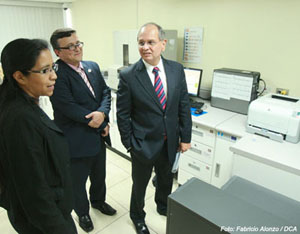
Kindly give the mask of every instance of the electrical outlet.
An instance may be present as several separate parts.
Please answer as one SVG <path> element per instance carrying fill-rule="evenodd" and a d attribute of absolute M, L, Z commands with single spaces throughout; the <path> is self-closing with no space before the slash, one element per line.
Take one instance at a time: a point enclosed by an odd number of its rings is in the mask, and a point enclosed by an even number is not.
<path fill-rule="evenodd" d="M 277 94 L 288 95 L 289 91 L 288 89 L 282 88 L 276 88 L 276 92 Z"/>

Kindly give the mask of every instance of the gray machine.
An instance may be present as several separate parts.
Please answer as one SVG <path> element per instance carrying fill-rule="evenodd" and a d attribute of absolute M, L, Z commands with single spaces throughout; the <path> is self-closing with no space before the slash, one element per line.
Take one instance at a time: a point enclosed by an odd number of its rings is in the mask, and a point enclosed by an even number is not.
<path fill-rule="evenodd" d="M 197 179 L 193 178 L 179 188 L 168 197 L 167 228 L 167 234 L 180 234 L 184 233 L 193 234 L 241 233 L 300 233 L 300 203 L 291 199 L 248 181 L 239 177 L 233 177 L 220 189 Z"/>
<path fill-rule="evenodd" d="M 257 93 L 259 84 L 260 74 L 259 72 L 241 70 L 225 68 L 220 69 L 215 69 L 213 75 L 213 79 L 211 99 L 211 106 L 212 106 L 239 113 L 244 114 L 248 114 L 248 107 L 251 102 L 257 98 Z"/>

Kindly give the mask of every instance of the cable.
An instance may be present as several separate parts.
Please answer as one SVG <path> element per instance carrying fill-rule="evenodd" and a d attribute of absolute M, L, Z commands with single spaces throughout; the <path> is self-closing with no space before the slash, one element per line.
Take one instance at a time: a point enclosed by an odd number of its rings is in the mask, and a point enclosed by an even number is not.
<path fill-rule="evenodd" d="M 263 79 L 259 79 L 259 83 L 261 80 L 264 84 L 264 86 L 261 92 L 260 93 L 258 92 L 257 91 L 258 95 L 257 94 L 258 97 L 261 96 L 266 89 L 266 83 Z"/>

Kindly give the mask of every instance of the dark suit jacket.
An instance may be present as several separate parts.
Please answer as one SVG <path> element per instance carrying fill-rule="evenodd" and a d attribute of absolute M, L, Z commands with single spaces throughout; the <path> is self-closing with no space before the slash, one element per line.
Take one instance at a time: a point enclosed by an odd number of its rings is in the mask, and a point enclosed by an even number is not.
<path fill-rule="evenodd" d="M 122 142 L 127 149 L 131 147 L 131 152 L 140 159 L 146 162 L 154 159 L 158 155 L 162 148 L 164 143 L 164 139 L 163 135 L 167 135 L 168 155 L 171 164 L 174 161 L 179 142 L 189 143 L 191 140 L 191 128 L 192 124 L 190 111 L 189 100 L 183 67 L 179 63 L 172 61 L 163 59 L 163 64 L 167 79 L 167 102 L 165 111 L 163 111 L 147 72 L 143 61 L 141 60 L 120 73 L 120 79 L 117 96 L 117 120 Z"/>
<path fill-rule="evenodd" d="M 70 217 L 73 206 L 72 188 L 69 165 L 69 152 L 67 142 L 62 132 L 37 105 L 28 103 L 24 97 L 21 96 L 12 102 L 6 104 L 8 107 L 1 110 L 0 150 L 0 159 L 3 167 L 5 180 L 5 189 L 2 195 L 4 205 L 13 219 L 13 222 L 21 226 L 30 224 L 41 231 L 41 233 L 75 233 L 72 226 L 65 220 Z"/>
<path fill-rule="evenodd" d="M 54 121 L 64 132 L 69 142 L 71 157 L 73 158 L 95 156 L 100 150 L 100 134 L 109 121 L 108 116 L 109 116 L 111 100 L 111 93 L 110 89 L 106 84 L 98 66 L 95 62 L 87 61 L 82 61 L 83 67 L 96 96 L 94 97 L 80 75 L 68 65 L 60 59 L 57 62 L 59 67 L 56 73 L 58 78 L 55 85 L 54 92 L 50 100 L 51 100 L 54 112 Z M 86 119 L 85 116 L 94 111 L 100 111 L 105 113 L 106 119 L 99 129 L 92 128 L 87 125 L 90 119 Z M 110 144 L 110 139 L 108 135 L 105 139 L 108 144 Z"/>

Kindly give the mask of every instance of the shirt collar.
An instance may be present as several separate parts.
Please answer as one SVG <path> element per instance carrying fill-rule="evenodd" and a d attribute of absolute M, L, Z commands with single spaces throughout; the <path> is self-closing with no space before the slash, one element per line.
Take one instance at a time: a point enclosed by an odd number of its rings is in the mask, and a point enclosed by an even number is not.
<path fill-rule="evenodd" d="M 71 64 L 68 64 L 72 69 L 78 72 L 83 71 L 81 70 L 85 71 L 84 70 L 82 63 L 80 62 L 78 67 L 75 66 Z"/>
<path fill-rule="evenodd" d="M 158 67 L 159 69 L 159 71 L 163 71 L 163 64 L 161 56 L 160 59 L 159 63 L 155 66 L 151 65 L 144 60 L 142 59 L 143 62 L 145 66 L 147 71 L 152 73 L 154 67 Z"/>

